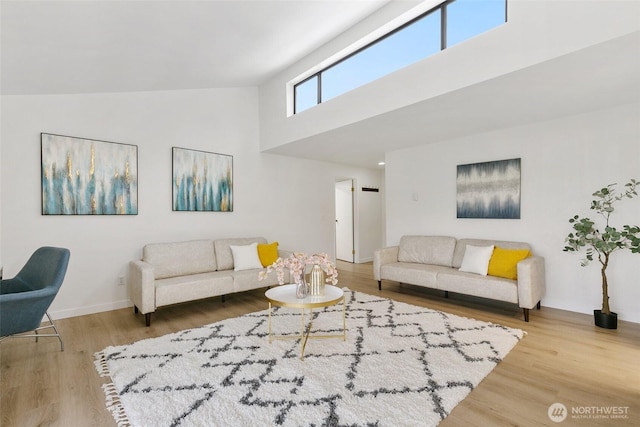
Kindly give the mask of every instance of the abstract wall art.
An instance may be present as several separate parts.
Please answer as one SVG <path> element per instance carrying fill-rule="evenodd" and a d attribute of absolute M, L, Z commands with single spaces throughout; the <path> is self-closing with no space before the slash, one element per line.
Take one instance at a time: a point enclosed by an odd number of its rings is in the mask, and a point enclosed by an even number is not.
<path fill-rule="evenodd" d="M 521 163 L 521 158 L 462 165 L 457 165 L 457 218 L 486 218 L 509 219 L 520 219 Z"/>
<path fill-rule="evenodd" d="M 172 151 L 173 167 L 173 178 L 172 182 L 173 206 L 173 211 L 200 211 L 233 212 L 233 156 L 188 149 L 173 147 Z"/>
<path fill-rule="evenodd" d="M 41 133 L 41 155 L 42 215 L 138 215 L 137 187 L 137 146 L 75 137 Z"/>

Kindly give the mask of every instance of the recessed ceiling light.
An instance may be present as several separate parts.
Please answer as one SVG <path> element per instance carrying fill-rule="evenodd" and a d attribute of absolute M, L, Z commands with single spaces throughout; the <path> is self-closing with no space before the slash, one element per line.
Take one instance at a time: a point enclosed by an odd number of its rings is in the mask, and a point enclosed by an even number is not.
<path fill-rule="evenodd" d="M 381 166 L 385 165 L 385 162 L 383 161 L 381 161 L 377 163 L 379 164 L 377 165 Z"/>

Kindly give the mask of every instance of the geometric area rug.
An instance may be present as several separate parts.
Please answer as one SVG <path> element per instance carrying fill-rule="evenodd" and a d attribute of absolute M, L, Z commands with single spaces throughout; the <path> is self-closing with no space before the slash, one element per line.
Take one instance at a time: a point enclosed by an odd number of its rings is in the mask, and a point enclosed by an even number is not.
<path fill-rule="evenodd" d="M 345 288 L 347 337 L 345 342 L 340 338 L 308 340 L 304 360 L 300 360 L 300 339 L 268 341 L 268 318 L 265 310 L 191 329 L 126 345 L 108 347 L 96 354 L 96 367 L 101 376 L 110 377 L 111 383 L 103 385 L 108 407 L 119 426 L 436 426 L 475 388 L 523 337 L 523 331 L 441 312 L 351 290 Z M 342 333 L 342 306 L 338 305 L 322 309 L 314 309 L 312 334 Z M 278 308 L 272 310 L 272 326 L 274 334 L 300 334 L 300 309 Z"/>

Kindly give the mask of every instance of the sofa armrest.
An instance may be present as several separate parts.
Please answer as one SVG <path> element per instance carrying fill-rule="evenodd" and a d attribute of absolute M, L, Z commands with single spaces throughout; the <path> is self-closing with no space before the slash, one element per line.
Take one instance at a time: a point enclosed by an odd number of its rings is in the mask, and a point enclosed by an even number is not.
<path fill-rule="evenodd" d="M 373 267 L 374 269 L 374 279 L 378 281 L 382 280 L 381 277 L 381 269 L 382 265 L 398 261 L 399 246 L 393 246 L 376 250 L 374 253 Z"/>
<path fill-rule="evenodd" d="M 518 285 L 518 301 L 519 307 L 529 309 L 534 308 L 544 295 L 546 286 L 545 283 L 545 265 L 544 258 L 537 256 L 532 256 L 520 261 L 517 265 Z"/>
<path fill-rule="evenodd" d="M 292 255 L 293 253 L 294 252 L 290 251 L 278 249 L 278 256 L 283 259 L 284 259 Z"/>
<path fill-rule="evenodd" d="M 129 277 L 130 285 L 129 287 L 130 297 L 134 304 L 142 314 L 150 313 L 156 311 L 155 298 L 155 278 L 153 265 L 140 260 L 129 262 Z"/>

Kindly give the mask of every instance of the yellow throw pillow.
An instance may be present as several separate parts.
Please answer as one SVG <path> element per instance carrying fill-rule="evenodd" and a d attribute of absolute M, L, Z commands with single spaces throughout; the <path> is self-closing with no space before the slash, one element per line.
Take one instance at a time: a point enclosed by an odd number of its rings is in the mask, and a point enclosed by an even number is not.
<path fill-rule="evenodd" d="M 264 268 L 274 263 L 278 258 L 278 242 L 274 242 L 269 244 L 258 244 L 257 248 L 259 257 Z"/>
<path fill-rule="evenodd" d="M 493 253 L 488 266 L 488 275 L 507 278 L 513 280 L 517 279 L 517 263 L 531 255 L 530 251 L 526 249 L 505 249 L 496 246 Z"/>

